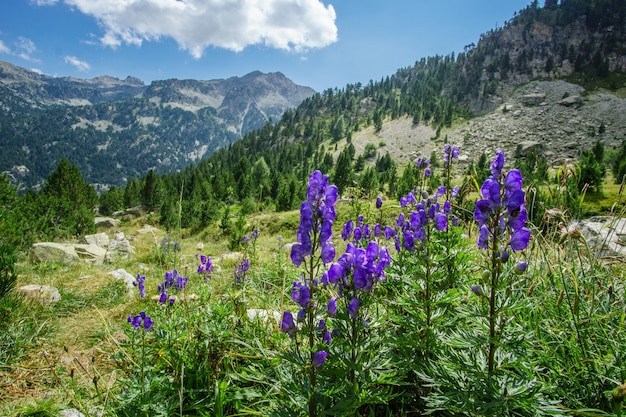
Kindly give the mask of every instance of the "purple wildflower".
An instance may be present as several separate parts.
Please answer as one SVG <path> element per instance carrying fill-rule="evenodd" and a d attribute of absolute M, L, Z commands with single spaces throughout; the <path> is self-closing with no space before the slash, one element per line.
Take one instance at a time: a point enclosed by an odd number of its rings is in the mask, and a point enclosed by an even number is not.
<path fill-rule="evenodd" d="M 329 301 L 327 308 L 327 312 L 330 317 L 335 317 L 337 312 L 337 297 L 332 297 Z"/>
<path fill-rule="evenodd" d="M 490 167 L 491 168 L 491 172 L 494 179 L 499 179 L 502 173 L 502 168 L 503 170 L 505 160 L 503 151 L 498 150 L 496 153 L 496 156 Z"/>
<path fill-rule="evenodd" d="M 527 268 L 528 265 L 526 261 L 522 261 L 517 263 L 514 270 L 516 274 L 520 275 L 524 273 Z"/>
<path fill-rule="evenodd" d="M 305 285 L 296 280 L 293 285 L 291 296 L 292 300 L 297 304 L 304 308 L 305 308 L 309 305 L 311 298 L 311 294 L 309 288 Z"/>
<path fill-rule="evenodd" d="M 141 298 L 145 298 L 146 295 L 145 290 L 145 284 L 146 277 L 139 274 L 138 273 L 136 280 L 137 281 L 133 281 L 133 286 L 138 286 L 139 294 Z"/>
<path fill-rule="evenodd" d="M 356 319 L 358 314 L 360 304 L 357 298 L 352 298 L 348 305 L 348 309 L 347 310 L 349 315 L 352 319 Z"/>
<path fill-rule="evenodd" d="M 483 295 L 483 291 L 481 287 L 478 285 L 472 285 L 471 287 L 471 291 L 476 295 L 481 296 Z"/>
<path fill-rule="evenodd" d="M 489 241 L 489 230 L 487 226 L 483 224 L 480 228 L 479 235 L 477 242 L 478 247 L 482 249 L 488 249 Z"/>
<path fill-rule="evenodd" d="M 211 257 L 207 257 L 207 256 L 203 254 L 199 256 L 199 258 L 200 264 L 198 265 L 197 272 L 200 274 L 205 274 L 205 279 L 210 279 L 210 273 L 212 269 L 212 262 Z M 196 255 L 196 258 L 198 258 L 198 255 Z"/>
<path fill-rule="evenodd" d="M 319 351 L 314 354 L 313 360 L 313 364 L 316 369 L 318 369 L 322 367 L 325 363 L 326 358 L 328 354 L 327 352 L 323 351 Z"/>
<path fill-rule="evenodd" d="M 441 213 L 436 213 L 434 219 L 434 223 L 435 227 L 438 231 L 442 231 L 446 229 L 447 229 L 447 217 L 445 214 Z"/>
<path fill-rule="evenodd" d="M 531 233 L 529 229 L 525 228 L 520 229 L 515 231 L 511 237 L 510 244 L 512 251 L 519 251 L 524 250 L 528 246 L 530 238 Z"/>
<path fill-rule="evenodd" d="M 284 311 L 281 323 L 281 331 L 288 334 L 291 339 L 295 334 L 296 328 L 292 313 L 288 311 Z"/>
<path fill-rule="evenodd" d="M 141 327 L 143 327 L 145 331 L 149 331 L 153 324 L 151 317 L 146 314 L 145 311 L 141 311 L 138 315 L 134 316 L 135 317 L 128 316 L 127 320 L 136 331 Z"/>

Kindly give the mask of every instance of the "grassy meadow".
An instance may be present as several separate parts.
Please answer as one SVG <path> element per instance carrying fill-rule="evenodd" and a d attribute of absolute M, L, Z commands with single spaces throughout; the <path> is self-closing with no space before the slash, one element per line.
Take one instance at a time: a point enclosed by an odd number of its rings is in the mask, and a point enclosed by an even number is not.
<path fill-rule="evenodd" d="M 423 180 L 405 200 L 337 198 L 329 183 L 310 181 L 307 199 L 313 209 L 279 213 L 264 210 L 245 217 L 245 224 L 236 224 L 237 210 L 231 210 L 232 225 L 244 239 L 234 244 L 219 221 L 196 233 L 185 230 L 166 231 L 158 227 L 158 216 L 152 215 L 123 223 L 120 229 L 130 239 L 135 251 L 134 259 L 113 264 L 32 264 L 24 253 L 16 261 L 17 287 L 30 283 L 58 287 L 62 299 L 53 305 L 27 299 L 14 290 L 0 300 L 0 416 L 57 416 L 61 410 L 75 408 L 86 416 L 331 416 L 538 416 L 543 415 L 622 416 L 626 394 L 624 262 L 620 257 L 600 257 L 573 228 L 564 233 L 558 223 L 537 221 L 519 223 L 529 203 L 528 185 L 517 187 L 506 169 L 494 174 L 491 191 L 477 190 L 455 198 L 446 175 L 449 162 L 441 176 L 445 189 L 431 189 Z M 601 192 L 585 193 L 578 213 L 562 210 L 565 222 L 585 214 L 622 214 L 621 186 L 606 182 Z M 109 273 L 120 268 L 145 277 L 143 298 L 138 285 L 130 289 Z M 197 272 L 203 255 L 211 258 L 210 272 Z M 526 200 L 515 204 L 514 192 L 526 191 Z M 138 233 L 146 224 L 157 227 L 153 233 Z M 475 212 L 476 200 L 485 201 L 481 213 Z"/>

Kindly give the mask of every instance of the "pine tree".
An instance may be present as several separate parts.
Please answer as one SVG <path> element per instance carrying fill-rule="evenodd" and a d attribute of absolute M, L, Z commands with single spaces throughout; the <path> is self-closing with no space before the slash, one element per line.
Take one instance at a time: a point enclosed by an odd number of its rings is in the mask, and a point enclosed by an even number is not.
<path fill-rule="evenodd" d="M 49 228 L 47 233 L 53 236 L 78 235 L 95 232 L 94 215 L 94 210 L 98 201 L 97 193 L 92 186 L 85 181 L 76 165 L 70 164 L 67 159 L 63 158 L 55 170 L 48 178 L 38 198 L 37 197 L 40 213 L 46 217 Z"/>
<path fill-rule="evenodd" d="M 156 175 L 153 170 L 150 170 L 142 182 L 142 186 L 140 196 L 142 205 L 145 207 L 148 212 L 156 211 L 162 207 L 164 192 L 161 178 Z"/>
<path fill-rule="evenodd" d="M 340 153 L 336 163 L 335 172 L 333 176 L 333 182 L 337 187 L 340 194 L 348 187 L 353 185 L 354 172 L 352 162 L 348 148 L 346 148 Z"/>

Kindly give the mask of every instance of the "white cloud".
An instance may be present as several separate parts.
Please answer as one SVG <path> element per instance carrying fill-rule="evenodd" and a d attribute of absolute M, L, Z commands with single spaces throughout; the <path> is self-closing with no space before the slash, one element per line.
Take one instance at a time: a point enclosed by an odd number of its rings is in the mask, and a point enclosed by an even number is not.
<path fill-rule="evenodd" d="M 31 3 L 36 5 L 39 6 L 46 6 L 53 5 L 57 3 L 57 0 L 31 0 Z"/>
<path fill-rule="evenodd" d="M 65 62 L 74 66 L 78 71 L 83 72 L 88 72 L 90 69 L 90 65 L 86 62 L 81 60 L 74 56 L 65 56 L 64 58 Z"/>
<path fill-rule="evenodd" d="M 1 39 L 0 41 L 0 53 L 8 54 L 12 53 L 11 52 L 10 48 L 7 47 Z"/>
<path fill-rule="evenodd" d="M 15 43 L 15 49 L 13 52 L 14 54 L 22 59 L 33 62 L 40 62 L 40 60 L 32 56 L 37 50 L 37 49 L 33 41 L 27 38 L 23 37 L 19 37 Z"/>
<path fill-rule="evenodd" d="M 105 31 L 100 40 L 103 44 L 115 48 L 122 44 L 141 45 L 143 41 L 151 41 L 166 37 L 174 39 L 180 47 L 199 59 L 207 47 L 216 47 L 239 51 L 250 45 L 259 44 L 283 50 L 300 52 L 312 48 L 324 47 L 337 41 L 336 13 L 332 5 L 325 6 L 320 0 L 138 0 L 131 1 L 110 0 L 63 0 L 67 5 L 96 18 Z M 54 3 L 56 0 L 33 0 L 39 3 Z"/>

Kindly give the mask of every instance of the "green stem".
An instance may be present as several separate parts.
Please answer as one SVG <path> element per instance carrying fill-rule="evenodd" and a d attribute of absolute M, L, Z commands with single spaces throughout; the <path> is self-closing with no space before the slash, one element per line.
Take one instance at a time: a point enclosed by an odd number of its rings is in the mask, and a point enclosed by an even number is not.
<path fill-rule="evenodd" d="M 497 335 L 496 323 L 498 311 L 496 303 L 496 298 L 499 285 L 500 271 L 500 265 L 498 253 L 499 237 L 500 237 L 499 228 L 500 209 L 497 209 L 492 221 L 491 228 L 493 232 L 493 238 L 491 248 L 491 285 L 489 297 L 489 340 L 488 363 L 488 379 L 490 382 L 495 368 L 495 354 L 497 347 L 496 341 Z"/>

